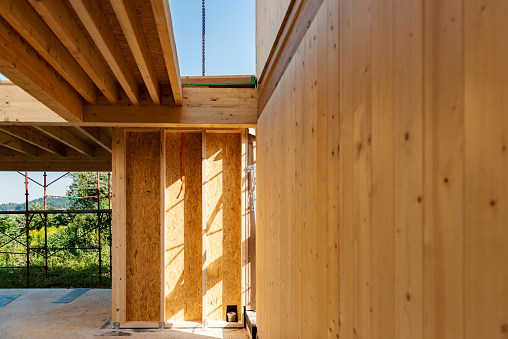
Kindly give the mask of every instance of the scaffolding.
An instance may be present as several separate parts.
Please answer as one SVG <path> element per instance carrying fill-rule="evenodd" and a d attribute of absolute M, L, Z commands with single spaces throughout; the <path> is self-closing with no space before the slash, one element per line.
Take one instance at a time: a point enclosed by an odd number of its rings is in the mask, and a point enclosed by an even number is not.
<path fill-rule="evenodd" d="M 102 252 L 101 233 L 106 225 L 108 230 L 110 240 L 111 238 L 111 172 L 108 172 L 108 195 L 100 195 L 100 173 L 97 171 L 97 182 L 96 195 L 80 197 L 61 196 L 47 195 L 47 188 L 51 185 L 69 174 L 68 172 L 47 184 L 47 171 L 43 175 L 44 180 L 42 184 L 33 179 L 28 176 L 28 172 L 17 172 L 25 177 L 25 210 L 15 211 L 0 211 L 0 215 L 25 215 L 25 229 L 19 234 L 12 236 L 0 231 L 1 234 L 8 238 L 8 241 L 0 244 L 0 248 L 13 242 L 18 243 L 27 250 L 24 252 L 0 251 L 0 254 L 26 255 L 26 266 L 0 266 L 0 269 L 26 269 L 26 287 L 30 288 L 30 269 L 35 267 L 44 268 L 46 278 L 48 278 L 48 259 L 63 250 L 85 250 L 90 251 L 97 250 L 99 257 L 98 273 L 99 282 L 99 286 L 102 286 Z M 82 238 L 97 228 L 98 240 L 98 246 L 86 247 L 48 247 L 48 214 L 97 214 L 97 226 L 80 235 L 77 239 Z M 78 199 L 97 198 L 97 209 L 77 210 L 47 210 L 47 197 L 74 199 Z M 44 205 L 43 210 L 29 210 L 29 180 L 44 188 Z M 30 247 L 30 227 L 35 216 L 38 216 L 44 227 L 44 233 L 45 243 L 44 247 Z M 30 266 L 30 254 L 31 252 L 44 257 L 44 266 Z M 108 209 L 101 209 L 100 202 L 101 197 L 108 197 Z M 24 243 L 18 239 L 25 235 L 26 242 Z M 109 246 L 111 254 L 111 240 Z M 111 255 L 110 256 L 110 270 L 111 268 Z M 102 220 L 105 215 L 104 223 Z"/>

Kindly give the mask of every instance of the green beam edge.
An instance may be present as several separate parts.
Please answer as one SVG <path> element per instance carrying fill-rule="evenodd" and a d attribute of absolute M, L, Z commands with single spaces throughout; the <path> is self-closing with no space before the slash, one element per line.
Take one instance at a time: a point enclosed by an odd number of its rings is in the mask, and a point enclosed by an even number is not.
<path fill-rule="evenodd" d="M 255 76 L 251 76 L 251 81 L 248 83 L 235 83 L 215 84 L 182 84 L 182 86 L 189 87 L 219 87 L 238 86 L 248 86 L 255 87 L 256 85 L 256 78 Z"/>

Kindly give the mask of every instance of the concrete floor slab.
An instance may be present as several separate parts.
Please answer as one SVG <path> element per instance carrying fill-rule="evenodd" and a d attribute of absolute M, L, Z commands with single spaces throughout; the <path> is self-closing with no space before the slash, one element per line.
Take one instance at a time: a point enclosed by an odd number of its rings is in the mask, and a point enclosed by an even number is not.
<path fill-rule="evenodd" d="M 105 333 L 99 329 L 111 318 L 111 289 L 91 289 L 68 304 L 64 303 L 52 303 L 57 299 L 72 291 L 72 289 L 0 289 L 0 294 L 21 294 L 21 296 L 0 309 L 0 338 L 46 338 L 91 338 Z M 182 330 L 168 329 L 161 331 L 141 331 L 121 330 L 128 336 L 135 338 L 175 338 L 189 339 L 193 338 L 204 339 L 213 338 L 248 339 L 245 329 L 210 329 L 206 331 L 188 329 Z"/>

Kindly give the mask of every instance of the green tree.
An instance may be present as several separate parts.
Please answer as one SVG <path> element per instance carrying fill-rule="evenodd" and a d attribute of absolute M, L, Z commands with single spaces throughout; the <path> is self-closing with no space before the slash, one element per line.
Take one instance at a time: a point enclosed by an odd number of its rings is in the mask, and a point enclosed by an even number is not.
<path fill-rule="evenodd" d="M 97 173 L 93 172 L 79 172 L 77 173 L 70 173 L 69 176 L 73 179 L 67 190 L 67 195 L 77 197 L 97 196 Z M 73 198 L 70 204 L 70 208 L 75 209 L 97 209 L 97 198 L 96 198 L 74 199 Z M 107 196 L 108 192 L 108 174 L 103 172 L 99 173 L 100 187 L 100 194 Z M 101 199 L 101 208 L 108 208 L 108 200 L 106 196 Z"/>

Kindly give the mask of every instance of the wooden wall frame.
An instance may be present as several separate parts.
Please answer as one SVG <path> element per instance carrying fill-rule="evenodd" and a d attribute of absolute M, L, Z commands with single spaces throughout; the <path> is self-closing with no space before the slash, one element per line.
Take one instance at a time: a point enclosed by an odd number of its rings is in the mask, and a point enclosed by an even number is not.
<path fill-rule="evenodd" d="M 243 309 L 247 304 L 246 288 L 247 284 L 248 239 L 247 220 L 248 214 L 246 210 L 248 194 L 246 169 L 247 165 L 248 135 L 248 129 L 226 129 L 188 130 L 157 128 L 126 128 L 114 127 L 113 132 L 113 159 L 112 163 L 113 175 L 113 195 L 112 248 L 113 263 L 112 272 L 112 326 L 116 328 L 207 328 L 236 328 L 243 327 Z M 165 257 L 165 188 L 166 184 L 165 151 L 165 141 L 167 133 L 202 133 L 202 184 L 204 188 L 202 192 L 202 222 L 203 240 L 202 285 L 206 291 L 206 229 L 207 225 L 206 194 L 206 133 L 241 133 L 241 211 L 241 259 L 242 270 L 241 289 L 242 296 L 241 308 L 238 312 L 238 322 L 230 323 L 223 321 L 206 321 L 206 293 L 203 294 L 203 322 L 183 321 L 165 321 L 165 298 L 166 294 L 165 273 L 166 262 Z M 127 321 L 126 316 L 126 200 L 126 133 L 131 132 L 152 132 L 160 131 L 161 143 L 160 171 L 161 179 L 161 202 L 161 218 L 160 231 L 161 237 L 160 260 L 161 264 L 160 283 L 161 294 L 160 301 L 160 321 Z"/>
<path fill-rule="evenodd" d="M 128 128 L 114 127 L 113 132 L 113 159 L 112 163 L 113 171 L 113 195 L 112 248 L 113 263 L 112 272 L 112 326 L 116 328 L 207 328 L 234 328 L 243 327 L 243 309 L 247 303 L 246 285 L 248 253 L 248 238 L 247 222 L 248 214 L 246 209 L 248 196 L 247 179 L 247 173 L 248 129 L 193 129 L 187 130 L 163 128 Z M 203 252 L 202 273 L 202 288 L 206 291 L 206 229 L 207 225 L 206 192 L 206 133 L 241 133 L 241 139 L 241 208 L 242 212 L 241 217 L 241 238 L 242 277 L 241 281 L 242 309 L 238 311 L 238 322 L 230 323 L 223 321 L 207 321 L 206 316 L 206 293 L 203 294 L 203 305 L 202 322 L 184 321 L 166 321 L 165 306 L 166 287 L 165 280 L 165 271 L 166 263 L 165 256 L 166 218 L 165 214 L 166 160 L 166 133 L 202 133 L 202 240 Z M 161 267 L 160 280 L 161 295 L 160 300 L 160 321 L 127 321 L 126 316 L 126 249 L 126 187 L 127 183 L 126 172 L 126 136 L 128 132 L 153 132 L 160 131 L 161 145 L 160 165 L 161 185 L 160 192 L 161 216 L 160 231 L 161 237 L 160 260 Z"/>

